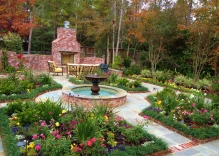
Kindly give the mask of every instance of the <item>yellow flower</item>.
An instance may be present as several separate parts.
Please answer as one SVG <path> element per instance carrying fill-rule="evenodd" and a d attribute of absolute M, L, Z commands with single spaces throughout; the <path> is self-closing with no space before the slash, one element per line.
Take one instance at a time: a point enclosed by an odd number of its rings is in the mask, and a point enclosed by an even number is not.
<path fill-rule="evenodd" d="M 60 126 L 59 122 L 56 122 L 55 124 L 57 127 Z"/>
<path fill-rule="evenodd" d="M 106 116 L 104 116 L 106 120 L 108 120 L 108 116 L 104 115 Z"/>
<path fill-rule="evenodd" d="M 32 148 L 33 149 L 35 145 L 34 142 L 30 142 L 28 146 L 27 144 L 27 148 Z"/>
<path fill-rule="evenodd" d="M 157 104 L 159 105 L 163 102 L 160 100 L 156 102 L 158 103 Z"/>
<path fill-rule="evenodd" d="M 66 113 L 66 110 L 64 108 L 62 111 L 62 114 Z"/>
<path fill-rule="evenodd" d="M 30 92 L 30 89 L 27 89 L 27 92 Z"/>
<path fill-rule="evenodd" d="M 18 121 L 17 125 L 19 126 L 20 124 Z"/>
<path fill-rule="evenodd" d="M 92 113 L 89 115 L 92 117 L 95 115 Z"/>
<path fill-rule="evenodd" d="M 62 114 L 59 114 L 60 117 Z"/>
<path fill-rule="evenodd" d="M 71 143 L 70 147 L 71 145 L 71 150 L 75 149 L 74 148 L 74 147 Z"/>

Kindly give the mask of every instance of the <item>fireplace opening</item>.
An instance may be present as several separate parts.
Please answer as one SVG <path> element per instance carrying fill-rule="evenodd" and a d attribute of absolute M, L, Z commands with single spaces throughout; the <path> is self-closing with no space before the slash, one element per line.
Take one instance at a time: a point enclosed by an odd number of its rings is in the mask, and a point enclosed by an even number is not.
<path fill-rule="evenodd" d="M 60 51 L 61 55 L 61 65 L 67 65 L 67 63 L 74 63 L 74 54 L 77 52 L 71 52 L 73 51 L 69 52 L 65 51 Z"/>

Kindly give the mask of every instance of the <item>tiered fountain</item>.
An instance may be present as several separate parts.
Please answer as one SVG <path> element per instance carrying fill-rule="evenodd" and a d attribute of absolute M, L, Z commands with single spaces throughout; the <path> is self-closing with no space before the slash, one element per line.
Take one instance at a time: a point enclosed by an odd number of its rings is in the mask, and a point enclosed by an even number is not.
<path fill-rule="evenodd" d="M 62 93 L 62 99 L 67 103 L 73 104 L 82 105 L 87 108 L 91 108 L 96 104 L 106 104 L 111 107 L 117 107 L 122 105 L 126 103 L 127 93 L 127 92 L 119 88 L 108 86 L 103 85 L 99 85 L 99 83 L 107 79 L 109 77 L 95 74 L 92 75 L 86 75 L 85 78 L 93 84 L 91 85 L 78 85 L 72 88 L 65 88 Z"/>

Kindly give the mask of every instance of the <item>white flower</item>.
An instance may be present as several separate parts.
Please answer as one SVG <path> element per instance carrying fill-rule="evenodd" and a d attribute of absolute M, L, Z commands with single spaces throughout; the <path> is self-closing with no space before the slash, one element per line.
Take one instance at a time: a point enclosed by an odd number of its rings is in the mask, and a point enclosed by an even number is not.
<path fill-rule="evenodd" d="M 192 93 L 190 96 L 190 99 L 194 98 L 194 95 Z"/>

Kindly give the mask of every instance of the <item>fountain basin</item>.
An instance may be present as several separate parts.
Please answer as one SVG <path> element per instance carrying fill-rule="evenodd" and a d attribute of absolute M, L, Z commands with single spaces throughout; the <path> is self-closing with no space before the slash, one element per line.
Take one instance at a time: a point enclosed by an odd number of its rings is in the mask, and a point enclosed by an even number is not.
<path fill-rule="evenodd" d="M 80 106 L 82 105 L 83 106 L 87 108 L 94 108 L 92 107 L 96 104 L 108 104 L 109 107 L 113 107 L 114 108 L 125 104 L 126 102 L 127 97 L 127 93 L 126 91 L 119 88 L 111 87 L 112 86 L 99 85 L 100 89 L 100 94 L 98 95 L 91 95 L 91 86 L 93 85 L 80 85 L 70 88 L 63 88 L 62 95 L 62 100 L 67 104 L 75 105 L 76 104 Z M 102 90 L 104 91 L 108 91 L 110 94 L 108 95 L 102 94 Z M 83 94 L 80 92 L 84 90 L 87 93 Z"/>

